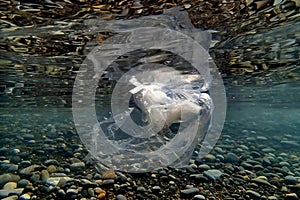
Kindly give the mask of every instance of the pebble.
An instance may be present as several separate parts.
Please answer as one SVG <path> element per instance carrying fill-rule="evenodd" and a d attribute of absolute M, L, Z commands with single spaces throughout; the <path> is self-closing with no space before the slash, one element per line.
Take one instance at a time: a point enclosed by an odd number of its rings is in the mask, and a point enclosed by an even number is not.
<path fill-rule="evenodd" d="M 25 189 L 17 188 L 19 189 L 7 190 L 1 189 L 0 192 L 0 199 L 4 197 L 7 197 L 9 195 L 20 195 L 23 191 Z"/>
<path fill-rule="evenodd" d="M 48 159 L 50 160 L 45 161 L 44 165 L 45 163 L 45 166 L 56 165 L 54 166 L 59 166 L 59 162 L 57 160 L 53 159 Z"/>
<path fill-rule="evenodd" d="M 106 191 L 99 188 L 95 188 L 95 193 L 99 194 L 97 195 L 97 199 L 101 199 L 105 198 L 106 194 Z"/>
<path fill-rule="evenodd" d="M 282 140 L 284 141 L 280 141 L 280 142 L 284 147 L 289 148 L 298 148 L 300 146 L 298 142 L 294 141 L 286 140 Z"/>
<path fill-rule="evenodd" d="M 120 194 L 116 196 L 116 200 L 127 200 L 127 199 L 124 195 Z"/>
<path fill-rule="evenodd" d="M 74 195 L 78 194 L 78 190 L 76 189 L 69 188 L 66 192 L 67 195 Z"/>
<path fill-rule="evenodd" d="M 6 171 L 8 172 L 12 172 L 10 173 L 17 171 L 18 169 L 18 165 L 14 164 L 10 164 Z"/>
<path fill-rule="evenodd" d="M 20 196 L 20 200 L 30 200 L 31 196 L 27 193 L 25 194 L 24 194 Z"/>
<path fill-rule="evenodd" d="M 48 171 L 46 170 L 42 170 L 41 173 L 41 179 L 44 184 L 48 179 L 50 176 Z"/>
<path fill-rule="evenodd" d="M 37 165 L 33 164 L 35 165 L 31 165 L 19 171 L 20 176 L 21 175 L 28 176 L 32 175 L 32 171 L 33 172 L 38 168 L 41 166 Z"/>
<path fill-rule="evenodd" d="M 31 165 L 31 162 L 27 160 L 23 160 L 23 162 L 22 160 L 18 166 L 21 168 L 25 168 Z"/>
<path fill-rule="evenodd" d="M 209 179 L 205 176 L 201 174 L 191 174 L 190 177 L 193 181 L 194 179 L 196 183 L 201 183 L 209 181 L 207 180 Z"/>
<path fill-rule="evenodd" d="M 195 195 L 193 199 L 196 200 L 205 200 L 206 199 L 205 196 L 201 195 Z"/>
<path fill-rule="evenodd" d="M 220 179 L 223 175 L 224 174 L 220 171 L 215 169 L 210 169 L 212 170 L 208 170 L 204 172 L 204 175 L 210 179 L 214 181 Z"/>
<path fill-rule="evenodd" d="M 203 157 L 203 160 L 207 162 L 213 162 L 217 159 L 216 158 L 215 156 L 211 154 L 207 154 L 207 155 Z"/>
<path fill-rule="evenodd" d="M 239 159 L 237 155 L 233 153 L 229 153 L 224 156 L 224 161 L 230 163 L 238 163 L 240 159 Z"/>
<path fill-rule="evenodd" d="M 277 200 L 279 199 L 275 196 L 270 196 L 269 195 L 268 200 Z"/>
<path fill-rule="evenodd" d="M 33 184 L 37 184 L 40 180 L 40 175 L 38 174 L 34 174 L 30 177 L 30 180 Z"/>
<path fill-rule="evenodd" d="M 17 155 L 21 152 L 20 149 L 13 149 L 12 152 L 13 155 Z"/>
<path fill-rule="evenodd" d="M 70 165 L 71 172 L 72 171 L 78 171 L 83 169 L 84 167 L 85 169 L 85 163 L 83 162 L 77 162 Z"/>
<path fill-rule="evenodd" d="M 259 198 L 262 196 L 257 192 L 252 190 L 248 190 L 247 189 L 246 194 L 253 198 Z"/>
<path fill-rule="evenodd" d="M 30 184 L 30 181 L 26 179 L 22 179 L 18 181 L 18 185 L 16 185 L 20 188 L 24 188 Z"/>
<path fill-rule="evenodd" d="M 193 196 L 197 194 L 198 192 L 199 194 L 199 189 L 197 188 L 191 187 L 193 188 L 184 189 L 180 191 L 181 194 L 183 198 L 188 198 Z"/>
<path fill-rule="evenodd" d="M 198 166 L 198 169 L 201 171 L 205 171 L 211 169 L 209 165 L 206 164 L 202 164 Z"/>
<path fill-rule="evenodd" d="M 298 200 L 298 197 L 296 193 L 288 193 L 290 194 L 286 194 L 285 199 L 286 200 Z"/>
<path fill-rule="evenodd" d="M 24 133 L 23 138 L 28 141 L 30 140 L 34 140 L 34 138 L 35 138 L 33 134 L 25 134 Z"/>
<path fill-rule="evenodd" d="M 298 183 L 298 179 L 296 177 L 289 175 L 285 177 L 284 180 L 285 184 L 290 185 L 296 185 Z"/>
<path fill-rule="evenodd" d="M 147 191 L 145 187 L 138 187 L 137 190 L 137 192 L 141 193 L 145 193 Z"/>
<path fill-rule="evenodd" d="M 17 200 L 20 198 L 16 195 L 14 195 L 1 199 L 4 200 Z"/>
<path fill-rule="evenodd" d="M 9 149 L 5 147 L 1 147 L 0 150 L 0 155 L 4 155 L 8 154 L 9 150 Z"/>
<path fill-rule="evenodd" d="M 11 175 L 9 174 L 4 174 L 0 175 L 0 187 L 1 187 L 5 184 L 11 180 Z"/>
<path fill-rule="evenodd" d="M 107 171 L 102 174 L 102 179 L 115 179 L 116 177 L 116 173 L 113 171 Z"/>
<path fill-rule="evenodd" d="M 105 185 L 110 185 L 114 184 L 115 180 L 114 182 L 114 179 L 107 179 L 103 181 L 102 184 Z"/>
<path fill-rule="evenodd" d="M 92 188 L 88 188 L 88 193 L 90 196 L 94 196 L 95 194 L 94 189 Z"/>
<path fill-rule="evenodd" d="M 65 196 L 66 194 L 64 190 L 63 189 L 59 189 L 57 193 L 59 196 Z"/>
<path fill-rule="evenodd" d="M 16 188 L 17 188 L 17 183 L 15 182 L 9 182 L 7 183 L 3 186 L 4 191 L 5 190 L 12 190 Z"/>
<path fill-rule="evenodd" d="M 152 188 L 152 192 L 157 193 L 159 193 L 161 190 L 160 186 L 153 186 Z"/>
<path fill-rule="evenodd" d="M 56 172 L 57 169 L 55 165 L 50 165 L 47 167 L 47 171 L 50 173 L 52 173 Z"/>

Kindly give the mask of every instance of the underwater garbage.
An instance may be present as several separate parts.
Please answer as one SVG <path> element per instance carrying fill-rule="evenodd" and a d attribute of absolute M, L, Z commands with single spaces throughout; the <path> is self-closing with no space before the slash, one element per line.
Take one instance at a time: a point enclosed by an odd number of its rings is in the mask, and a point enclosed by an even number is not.
<path fill-rule="evenodd" d="M 84 23 L 94 32 L 108 31 L 113 33 L 113 36 L 102 42 L 91 50 L 83 63 L 74 83 L 72 111 L 77 131 L 83 143 L 90 153 L 90 158 L 96 161 L 98 169 L 107 169 L 138 173 L 151 171 L 161 167 L 181 167 L 187 164 L 193 153 L 200 157 L 206 155 L 212 148 L 220 136 L 225 118 L 226 106 L 226 96 L 221 76 L 207 51 L 210 44 L 211 34 L 207 31 L 202 31 L 193 27 L 186 13 L 177 8 L 168 9 L 163 15 L 141 17 L 137 19 L 108 21 L 100 20 L 88 20 Z M 98 83 L 104 80 L 108 80 L 114 82 L 109 105 L 111 109 L 110 116 L 98 120 L 95 107 L 95 96 L 99 90 L 105 90 L 105 88 L 99 88 Z"/>

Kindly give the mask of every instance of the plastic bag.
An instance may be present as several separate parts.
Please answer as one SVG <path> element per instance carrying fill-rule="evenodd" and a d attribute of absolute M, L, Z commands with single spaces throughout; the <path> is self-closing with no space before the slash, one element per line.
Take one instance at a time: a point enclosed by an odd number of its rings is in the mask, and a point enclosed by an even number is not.
<path fill-rule="evenodd" d="M 138 19 L 110 21 L 100 21 L 90 20 L 86 22 L 95 32 L 108 30 L 117 34 L 102 43 L 90 52 L 82 66 L 86 71 L 78 74 L 74 85 L 73 106 L 73 114 L 78 134 L 93 158 L 97 161 L 99 167 L 130 172 L 145 172 L 167 166 L 180 167 L 187 164 L 195 149 L 200 144 L 199 155 L 205 155 L 215 143 L 221 132 L 225 116 L 225 94 L 222 80 L 207 51 L 210 43 L 211 33 L 194 28 L 190 22 L 186 13 L 176 8 L 165 11 L 165 15 L 143 17 Z M 98 122 L 95 112 L 95 104 L 94 97 L 97 85 L 103 76 L 116 82 L 111 97 L 111 116 Z M 218 115 L 214 114 L 217 109 Z"/>

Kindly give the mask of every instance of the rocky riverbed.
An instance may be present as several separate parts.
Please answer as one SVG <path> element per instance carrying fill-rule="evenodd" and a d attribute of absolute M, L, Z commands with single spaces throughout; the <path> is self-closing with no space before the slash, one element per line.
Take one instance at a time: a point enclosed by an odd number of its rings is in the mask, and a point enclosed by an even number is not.
<path fill-rule="evenodd" d="M 97 199 L 213 199 L 231 200 L 236 199 L 297 199 L 300 194 L 300 156 L 299 152 L 300 138 L 294 135 L 273 130 L 261 132 L 263 128 L 259 130 L 249 129 L 244 120 L 238 121 L 232 118 L 227 119 L 223 133 L 217 144 L 211 152 L 202 159 L 192 158 L 187 166 L 179 169 L 163 168 L 149 173 L 137 174 L 130 174 L 122 172 L 102 171 L 96 171 L 94 160 L 86 159 L 87 152 L 80 141 L 73 124 L 70 110 L 65 109 L 58 112 L 48 109 L 33 113 L 16 111 L 12 113 L 3 114 L 1 123 L 6 125 L 1 134 L 6 136 L 0 139 L 1 148 L 0 167 L 0 197 L 4 199 Z M 270 119 L 266 124 L 275 122 Z"/>

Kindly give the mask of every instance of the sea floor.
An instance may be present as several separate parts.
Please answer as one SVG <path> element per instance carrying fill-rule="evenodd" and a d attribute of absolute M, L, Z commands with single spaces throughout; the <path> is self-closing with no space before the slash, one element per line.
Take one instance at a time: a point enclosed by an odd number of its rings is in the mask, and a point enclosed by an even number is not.
<path fill-rule="evenodd" d="M 227 117 L 222 134 L 212 151 L 202 159 L 192 158 L 187 166 L 179 169 L 169 168 L 162 168 L 152 172 L 140 174 L 133 174 L 122 172 L 97 171 L 93 162 L 85 157 L 89 154 L 77 135 L 70 108 L 1 108 L 0 171 L 0 198 L 15 199 L 137 199 L 255 199 L 297 199 L 300 195 L 300 162 L 299 107 L 290 103 L 284 104 L 282 99 L 278 99 L 272 103 L 258 102 L 249 99 L 259 97 L 260 90 L 248 90 L 247 99 L 237 90 L 228 91 L 228 98 Z M 269 88 L 270 94 L 281 94 L 282 97 L 287 95 L 282 88 L 275 86 Z M 276 99 L 276 95 L 269 98 Z"/>

